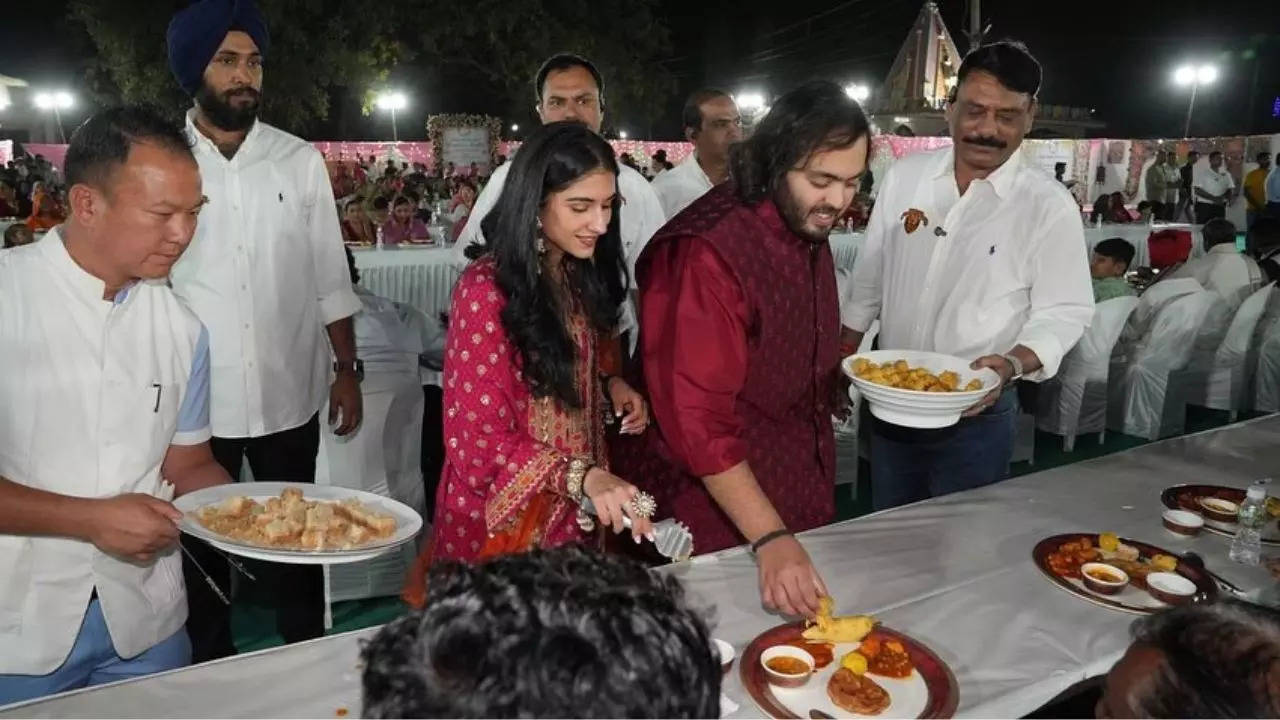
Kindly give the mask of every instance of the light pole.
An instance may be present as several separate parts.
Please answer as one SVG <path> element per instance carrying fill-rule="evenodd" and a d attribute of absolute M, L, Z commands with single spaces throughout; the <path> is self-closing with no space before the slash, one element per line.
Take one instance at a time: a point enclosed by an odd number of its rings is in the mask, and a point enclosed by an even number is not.
<path fill-rule="evenodd" d="M 844 91 L 852 99 L 859 103 L 865 102 L 870 97 L 870 88 L 862 84 L 855 83 L 845 86 Z"/>
<path fill-rule="evenodd" d="M 407 105 L 407 98 L 402 92 L 383 92 L 377 98 L 377 105 L 380 109 L 390 111 L 393 127 L 393 141 L 398 142 L 397 111 L 404 109 Z"/>
<path fill-rule="evenodd" d="M 1196 67 L 1189 65 L 1178 67 L 1174 74 L 1174 82 L 1179 85 L 1191 85 L 1191 92 L 1184 127 L 1184 137 L 1190 137 L 1190 127 L 1199 84 L 1211 84 L 1217 79 L 1218 71 L 1216 67 L 1211 65 L 1203 65 Z"/>
<path fill-rule="evenodd" d="M 74 97 L 68 92 L 62 91 L 42 92 L 35 94 L 34 103 L 38 109 L 44 111 L 53 110 L 59 134 L 61 144 L 66 144 L 65 134 L 60 115 L 61 111 L 71 108 L 74 104 Z"/>

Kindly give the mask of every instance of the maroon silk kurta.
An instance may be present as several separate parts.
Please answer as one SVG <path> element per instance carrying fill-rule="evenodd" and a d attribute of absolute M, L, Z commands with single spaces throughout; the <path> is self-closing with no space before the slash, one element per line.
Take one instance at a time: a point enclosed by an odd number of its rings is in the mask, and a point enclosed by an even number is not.
<path fill-rule="evenodd" d="M 838 363 L 839 320 L 832 254 L 827 243 L 815 244 L 789 231 L 771 200 L 750 207 L 740 202 L 726 183 L 712 190 L 667 224 L 650 242 L 637 262 L 641 321 L 641 366 L 657 429 L 640 438 L 624 439 L 617 445 L 616 469 L 622 477 L 652 491 L 659 501 L 659 517 L 673 515 L 693 530 L 696 553 L 710 552 L 743 543 L 744 539 L 708 493 L 700 477 L 725 471 L 745 460 L 788 528 L 796 532 L 828 523 L 834 515 L 834 442 L 831 417 Z"/>

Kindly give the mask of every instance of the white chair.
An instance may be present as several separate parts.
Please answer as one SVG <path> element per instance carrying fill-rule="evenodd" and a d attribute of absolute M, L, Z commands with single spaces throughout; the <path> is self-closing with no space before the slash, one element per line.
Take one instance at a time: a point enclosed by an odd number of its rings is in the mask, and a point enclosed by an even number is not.
<path fill-rule="evenodd" d="M 1090 326 L 1077 344 L 1063 359 L 1056 375 L 1041 385 L 1037 406 L 1036 425 L 1040 430 L 1063 436 L 1063 451 L 1072 452 L 1077 434 L 1100 432 L 1100 442 L 1105 437 L 1108 378 L 1112 352 L 1128 319 L 1139 302 L 1136 296 L 1115 298 L 1098 303 Z"/>
<path fill-rule="evenodd" d="M 1253 409 L 1262 412 L 1280 412 L 1280 317 L 1265 318 L 1259 323 L 1260 331 L 1257 340 L 1256 358 L 1253 387 Z M 1280 306 L 1280 293 L 1275 293 L 1269 306 Z"/>
<path fill-rule="evenodd" d="M 420 378 L 416 372 L 369 372 L 361 385 L 363 400 L 363 420 L 356 433 L 338 438 L 328 427 L 322 428 L 316 475 L 316 483 L 362 490 L 396 499 L 421 513 L 425 511 L 425 494 L 420 465 L 421 438 L 424 400 Z M 396 550 L 366 562 L 325 566 L 327 603 L 397 594 L 417 552 L 417 544 L 407 543 Z"/>
<path fill-rule="evenodd" d="M 1248 392 L 1255 367 L 1248 362 L 1255 330 L 1271 297 L 1273 284 L 1268 284 L 1248 296 L 1239 306 L 1222 340 L 1212 354 L 1193 353 L 1191 361 L 1186 369 L 1175 374 L 1175 381 L 1187 385 L 1187 403 L 1230 412 L 1230 420 L 1234 422 L 1240 412 L 1251 404 Z M 1214 318 L 1206 318 L 1206 325 L 1214 324 Z"/>
<path fill-rule="evenodd" d="M 1186 386 L 1171 381 L 1171 376 L 1190 362 L 1195 339 L 1206 317 L 1225 303 L 1216 293 L 1200 290 L 1177 298 L 1159 307 L 1148 332 L 1121 352 L 1113 354 L 1108 393 L 1107 428 L 1151 440 L 1182 433 L 1185 427 Z"/>

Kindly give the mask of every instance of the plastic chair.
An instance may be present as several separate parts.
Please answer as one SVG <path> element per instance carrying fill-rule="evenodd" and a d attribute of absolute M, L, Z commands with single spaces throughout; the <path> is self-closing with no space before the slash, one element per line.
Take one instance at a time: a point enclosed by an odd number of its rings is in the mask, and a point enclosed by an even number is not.
<path fill-rule="evenodd" d="M 1193 354 L 1191 362 L 1185 370 L 1176 373 L 1175 381 L 1187 385 L 1187 403 L 1230 412 L 1230 421 L 1235 421 L 1240 411 L 1246 408 L 1250 401 L 1248 393 L 1256 366 L 1248 362 L 1256 328 L 1270 300 L 1274 284 L 1269 284 L 1247 296 L 1236 312 L 1222 340 L 1211 355 Z M 1214 325 L 1214 318 L 1206 318 L 1206 325 Z"/>
<path fill-rule="evenodd" d="M 415 372 L 368 372 L 361 386 L 364 412 L 362 423 L 354 434 L 338 438 L 328 427 L 322 428 L 317 462 L 316 483 L 362 490 L 395 499 L 422 513 L 425 509 L 425 495 L 420 464 L 422 425 L 424 400 L 420 379 Z M 366 562 L 326 566 L 326 599 L 329 604 L 338 601 L 397 594 L 405 575 L 417 555 L 417 544 L 408 543 L 396 550 Z"/>
<path fill-rule="evenodd" d="M 1136 296 L 1115 298 L 1097 304 L 1091 324 L 1075 347 L 1064 357 L 1056 376 L 1041 385 L 1035 425 L 1041 430 L 1063 436 L 1064 452 L 1072 452 L 1077 434 L 1100 432 L 1100 442 L 1105 438 L 1107 401 L 1107 389 L 1111 355 L 1128 319 L 1140 300 Z"/>
<path fill-rule="evenodd" d="M 1171 376 L 1190 362 L 1195 338 L 1207 315 L 1226 303 L 1215 293 L 1202 290 L 1177 297 L 1160 306 L 1149 331 L 1134 343 L 1113 354 L 1108 392 L 1107 428 L 1151 440 L 1181 433 L 1185 427 L 1186 386 L 1171 381 Z"/>
<path fill-rule="evenodd" d="M 1189 230 L 1177 229 L 1166 229 L 1150 233 L 1147 242 L 1151 267 L 1162 270 L 1176 264 L 1186 262 L 1192 253 L 1192 234 Z"/>
<path fill-rule="evenodd" d="M 1280 294 L 1275 292 L 1257 332 L 1254 368 L 1253 409 L 1263 412 L 1280 412 Z"/>

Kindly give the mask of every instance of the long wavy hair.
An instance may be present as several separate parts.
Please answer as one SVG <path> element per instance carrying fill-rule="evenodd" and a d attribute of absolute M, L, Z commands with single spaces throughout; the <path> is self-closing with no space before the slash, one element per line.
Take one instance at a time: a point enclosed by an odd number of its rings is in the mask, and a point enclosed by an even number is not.
<path fill-rule="evenodd" d="M 747 140 L 731 145 L 729 169 L 739 199 L 746 204 L 755 204 L 779 189 L 787 172 L 806 161 L 814 153 L 851 146 L 864 136 L 868 138 L 868 165 L 870 161 L 870 124 L 860 105 L 836 84 L 825 81 L 811 81 L 787 93 L 778 99 Z"/>
<path fill-rule="evenodd" d="M 562 262 L 563 284 L 559 289 L 553 274 L 541 272 L 542 260 L 537 250 L 539 215 L 549 195 L 562 190 L 593 171 L 605 170 L 617 178 L 619 168 L 613 151 L 606 141 L 579 122 L 557 122 L 542 126 L 527 139 L 516 155 L 496 205 L 481 222 L 486 252 L 494 257 L 497 283 L 507 299 L 500 319 L 519 356 L 524 380 L 535 397 L 555 397 L 571 407 L 583 407 L 573 369 L 578 350 L 564 320 L 579 307 L 595 331 L 608 331 L 616 326 L 627 291 L 627 274 L 619 228 L 620 194 L 615 196 L 612 215 L 607 230 L 598 241 L 592 258 L 584 260 L 565 255 Z"/>

